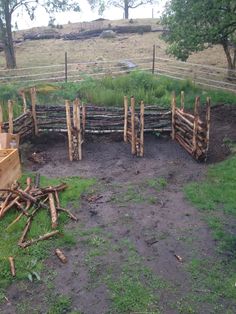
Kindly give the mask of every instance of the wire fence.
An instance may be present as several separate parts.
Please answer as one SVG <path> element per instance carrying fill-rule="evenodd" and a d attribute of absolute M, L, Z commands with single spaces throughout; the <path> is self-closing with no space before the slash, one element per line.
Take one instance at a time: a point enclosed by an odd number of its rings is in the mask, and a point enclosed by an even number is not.
<path fill-rule="evenodd" d="M 223 68 L 188 62 L 183 62 L 172 59 L 156 57 L 155 52 L 152 56 L 139 58 L 131 57 L 127 60 L 115 60 L 84 62 L 67 62 L 67 58 L 65 58 L 65 63 L 42 66 L 38 66 L 25 68 L 19 68 L 11 70 L 0 70 L 0 84 L 14 83 L 23 84 L 30 83 L 35 84 L 41 82 L 75 82 L 82 81 L 89 77 L 100 78 L 107 76 L 114 76 L 128 73 L 137 69 L 145 71 L 150 71 L 154 74 L 164 76 L 175 79 L 181 80 L 190 79 L 194 84 L 204 86 L 208 88 L 218 89 L 236 93 L 236 71 L 231 71 L 229 72 L 227 68 Z"/>

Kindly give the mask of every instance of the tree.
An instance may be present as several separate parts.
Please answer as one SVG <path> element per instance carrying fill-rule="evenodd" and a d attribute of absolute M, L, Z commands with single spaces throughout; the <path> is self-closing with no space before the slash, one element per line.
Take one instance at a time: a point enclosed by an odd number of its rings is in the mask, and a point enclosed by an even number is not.
<path fill-rule="evenodd" d="M 172 0 L 166 5 L 166 7 L 161 20 L 167 31 L 163 37 L 170 45 L 168 49 L 169 53 L 175 56 L 182 61 L 186 61 L 193 52 L 201 51 L 213 45 L 218 44 L 222 46 L 224 50 L 228 65 L 228 71 L 229 77 L 235 77 L 236 55 L 236 0 Z"/>
<path fill-rule="evenodd" d="M 12 27 L 12 17 L 13 13 L 17 11 L 19 8 L 23 8 L 28 14 L 33 21 L 35 16 L 35 12 L 38 6 L 43 6 L 48 14 L 53 14 L 53 12 L 57 12 L 69 10 L 79 11 L 79 6 L 77 2 L 73 2 L 73 0 L 69 1 L 65 0 L 0 0 L 0 39 L 2 42 L 5 55 L 6 63 L 7 68 L 16 68 L 16 60 L 14 48 L 13 44 Z"/>
<path fill-rule="evenodd" d="M 157 1 L 153 0 L 88 0 L 88 1 L 92 8 L 98 7 L 99 11 L 99 12 L 101 15 L 104 11 L 106 7 L 114 6 L 115 7 L 122 8 L 124 11 L 125 20 L 129 18 L 129 9 L 134 9 L 142 5 L 149 4 L 153 4 Z"/>

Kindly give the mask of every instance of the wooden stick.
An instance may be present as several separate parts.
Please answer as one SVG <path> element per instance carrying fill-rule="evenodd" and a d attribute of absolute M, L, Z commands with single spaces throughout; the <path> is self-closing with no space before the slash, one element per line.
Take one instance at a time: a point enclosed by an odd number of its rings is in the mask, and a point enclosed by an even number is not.
<path fill-rule="evenodd" d="M 181 105 L 180 109 L 183 111 L 184 111 L 185 101 L 185 96 L 184 91 L 181 91 Z"/>
<path fill-rule="evenodd" d="M 78 218 L 67 209 L 59 207 L 57 207 L 57 210 L 67 213 L 70 218 L 75 221 L 78 221 Z"/>
<path fill-rule="evenodd" d="M 57 208 L 60 207 L 60 203 L 59 196 L 57 191 L 54 192 L 56 202 L 56 206 Z"/>
<path fill-rule="evenodd" d="M 9 224 L 5 230 L 6 230 L 10 229 L 13 225 L 19 221 L 23 215 L 23 213 L 20 214 Z"/>
<path fill-rule="evenodd" d="M 127 142 L 127 126 L 128 110 L 128 97 L 126 96 L 124 96 L 124 142 Z"/>
<path fill-rule="evenodd" d="M 14 134 L 13 133 L 13 102 L 12 100 L 8 100 L 8 114 L 9 124 L 8 133 Z"/>
<path fill-rule="evenodd" d="M 131 151 L 133 155 L 136 154 L 136 142 L 135 125 L 135 101 L 134 97 L 131 97 L 131 128 L 132 136 L 131 147 Z"/>
<path fill-rule="evenodd" d="M 207 97 L 206 110 L 206 126 L 207 130 L 206 139 L 206 151 L 208 154 L 209 146 L 210 130 L 210 117 L 211 111 L 210 113 L 211 109 L 211 98 L 209 97 Z M 206 155 L 206 160 L 207 158 L 207 153 Z"/>
<path fill-rule="evenodd" d="M 77 120 L 77 124 L 78 140 L 78 154 L 79 160 L 82 160 L 82 143 L 83 143 L 82 139 L 82 135 L 81 120 L 81 114 L 80 103 L 78 100 L 78 107 L 77 112 L 78 110 Z"/>
<path fill-rule="evenodd" d="M 23 113 L 26 113 L 27 111 L 27 104 L 26 100 L 25 93 L 23 90 L 21 93 L 23 104 Z"/>
<path fill-rule="evenodd" d="M 59 249 L 56 249 L 55 252 L 56 255 L 62 263 L 65 263 L 63 264 L 67 263 L 67 259 L 63 252 Z"/>
<path fill-rule="evenodd" d="M 2 133 L 3 119 L 3 115 L 2 104 L 0 104 L 0 133 Z"/>
<path fill-rule="evenodd" d="M 28 241 L 24 242 L 20 244 L 19 245 L 23 248 L 25 248 L 40 241 L 46 240 L 59 233 L 59 230 L 54 230 L 56 231 L 53 231 L 49 233 L 44 234 L 43 236 L 38 236 L 40 237 L 36 239 L 32 239 Z"/>
<path fill-rule="evenodd" d="M 14 278 L 16 274 L 15 270 L 15 266 L 14 259 L 11 255 L 9 258 L 9 260 L 11 273 Z"/>
<path fill-rule="evenodd" d="M 72 139 L 71 124 L 70 107 L 70 103 L 67 99 L 65 102 L 66 110 L 67 127 L 68 136 L 68 140 L 69 156 L 69 160 L 72 161 L 73 161 L 72 148 Z"/>
<path fill-rule="evenodd" d="M 82 126 L 83 132 L 82 130 L 83 134 L 83 140 L 84 138 L 86 126 L 86 108 L 82 102 Z"/>
<path fill-rule="evenodd" d="M 54 198 L 53 193 L 49 193 L 48 195 L 49 199 L 50 210 L 51 218 L 51 223 L 52 229 L 54 229 L 58 226 L 57 217 L 57 210 L 56 210 Z"/>
<path fill-rule="evenodd" d="M 193 134 L 192 144 L 193 146 L 193 153 L 195 153 L 197 149 L 197 132 L 198 128 L 199 112 L 200 98 L 199 96 L 195 98 L 194 113 L 194 117 Z"/>
<path fill-rule="evenodd" d="M 172 100 L 172 133 L 171 135 L 173 141 L 175 138 L 175 123 L 176 107 L 176 98 L 175 93 L 173 93 Z"/>
<path fill-rule="evenodd" d="M 34 87 L 30 89 L 31 97 L 31 101 L 32 109 L 32 113 L 34 125 L 34 132 L 37 137 L 38 135 L 38 127 L 37 123 L 36 106 L 36 88 Z"/>
<path fill-rule="evenodd" d="M 144 103 L 145 102 L 141 101 L 140 114 L 140 157 L 143 157 L 144 153 Z"/>

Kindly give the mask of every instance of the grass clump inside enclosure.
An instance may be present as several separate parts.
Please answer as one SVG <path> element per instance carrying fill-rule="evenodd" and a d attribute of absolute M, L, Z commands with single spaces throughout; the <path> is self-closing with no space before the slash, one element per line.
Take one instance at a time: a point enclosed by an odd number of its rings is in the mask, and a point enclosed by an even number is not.
<path fill-rule="evenodd" d="M 181 91 L 185 91 L 185 104 L 186 108 L 193 108 L 195 96 L 200 96 L 203 104 L 207 96 L 211 97 L 213 105 L 220 103 L 236 104 L 236 96 L 235 94 L 217 90 L 207 90 L 196 86 L 189 80 L 175 80 L 161 76 L 153 75 L 147 72 L 141 71 L 134 71 L 129 74 L 115 77 L 108 76 L 98 80 L 86 76 L 82 82 L 75 83 L 71 82 L 65 83 L 44 83 L 36 84 L 37 94 L 37 104 L 64 104 L 65 99 L 73 100 L 77 97 L 86 103 L 90 103 L 101 106 L 115 106 L 122 107 L 124 94 L 129 97 L 134 96 L 138 104 L 142 99 L 145 104 L 156 105 L 163 107 L 169 107 L 171 102 L 172 94 L 175 91 L 177 98 L 177 102 L 180 103 L 180 95 Z M 22 101 L 18 92 L 21 88 L 26 90 L 26 95 L 27 103 L 30 104 L 30 86 L 14 85 L 2 85 L 0 88 L 0 100 L 3 105 L 5 120 L 7 116 L 7 100 L 11 98 L 15 101 L 14 111 L 15 115 L 19 115 L 22 110 Z"/>
<path fill-rule="evenodd" d="M 23 216 L 19 221 L 8 228 L 9 224 L 16 218 L 19 213 L 14 210 L 10 210 L 0 221 L 0 228 L 2 236 L 0 247 L 0 266 L 1 270 L 0 277 L 1 289 L 4 289 L 9 283 L 19 279 L 40 280 L 40 273 L 43 268 L 43 261 L 52 253 L 52 249 L 56 247 L 70 246 L 75 244 L 75 237 L 73 232 L 64 229 L 65 224 L 68 220 L 66 213 L 60 213 L 58 224 L 59 235 L 52 238 L 46 241 L 41 241 L 27 248 L 23 249 L 18 246 L 18 242 L 25 226 L 27 218 Z M 65 191 L 59 194 L 61 206 L 74 209 L 79 208 L 80 197 L 87 189 L 95 183 L 95 179 L 83 179 L 76 177 L 57 179 L 49 179 L 45 177 L 41 177 L 41 187 L 46 186 L 55 185 L 63 182 L 67 183 L 68 187 Z M 51 224 L 50 213 L 41 208 L 35 216 L 30 229 L 27 235 L 27 239 L 37 238 L 41 235 L 51 232 Z M 16 275 L 15 279 L 11 276 L 8 258 L 12 255 L 15 259 Z M 26 176 L 22 176 L 22 185 L 26 180 Z M 0 302 L 1 300 L 1 294 L 4 295 L 4 290 L 0 290 Z"/>

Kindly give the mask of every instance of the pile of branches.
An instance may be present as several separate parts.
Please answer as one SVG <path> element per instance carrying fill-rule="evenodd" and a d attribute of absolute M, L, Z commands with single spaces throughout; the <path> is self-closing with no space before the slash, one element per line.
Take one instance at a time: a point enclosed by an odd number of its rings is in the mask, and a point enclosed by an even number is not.
<path fill-rule="evenodd" d="M 22 216 L 26 216 L 27 220 L 18 243 L 21 248 L 26 248 L 40 241 L 46 240 L 58 234 L 59 233 L 58 226 L 58 218 L 59 212 L 65 212 L 72 220 L 77 221 L 77 217 L 72 214 L 69 210 L 61 207 L 59 197 L 59 193 L 64 191 L 68 186 L 64 183 L 54 186 L 40 188 L 40 175 L 36 174 L 33 184 L 32 180 L 29 176 L 26 181 L 26 187 L 23 189 L 19 183 L 15 183 L 10 189 L 0 189 L 1 196 L 0 197 L 0 220 L 11 210 L 17 209 L 19 212 L 18 216 L 13 220 L 7 228 L 8 229 L 20 220 Z M 34 220 L 36 215 L 41 209 L 46 210 L 49 212 L 51 219 L 51 226 L 53 230 L 34 239 L 26 239 L 28 233 Z M 60 250 L 56 250 L 56 254 L 62 262 L 65 261 L 65 257 Z M 13 258 L 11 256 L 9 260 L 12 267 Z M 15 274 L 13 270 L 11 274 Z"/>

